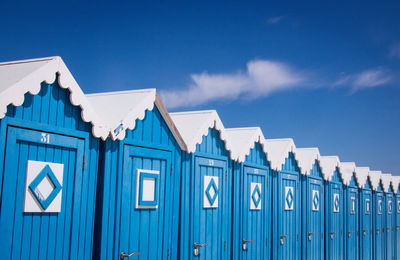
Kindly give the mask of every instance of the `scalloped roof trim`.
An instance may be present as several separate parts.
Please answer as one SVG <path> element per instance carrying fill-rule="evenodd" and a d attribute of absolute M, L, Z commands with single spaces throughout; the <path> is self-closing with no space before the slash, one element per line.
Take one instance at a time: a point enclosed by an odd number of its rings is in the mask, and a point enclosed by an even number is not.
<path fill-rule="evenodd" d="M 343 184 L 347 186 L 350 184 L 351 178 L 353 175 L 355 171 L 356 165 L 354 162 L 341 162 L 339 165 L 339 174 L 341 174 L 343 182 Z"/>
<path fill-rule="evenodd" d="M 296 159 L 301 172 L 304 175 L 310 175 L 310 173 L 316 161 L 319 161 L 320 157 L 320 153 L 318 148 L 296 148 L 295 153 Z"/>
<path fill-rule="evenodd" d="M 381 178 L 382 172 L 380 171 L 369 171 L 369 177 L 373 190 L 376 191 L 378 189 Z"/>
<path fill-rule="evenodd" d="M 265 140 L 264 136 L 260 127 L 246 127 L 244 128 L 226 128 L 225 130 L 228 137 L 232 146 L 232 158 L 237 161 L 241 163 L 245 161 L 247 155 L 249 155 L 251 150 L 255 147 L 255 143 L 260 143 L 263 149 L 263 151 L 266 155 Z"/>
<path fill-rule="evenodd" d="M 391 183 L 392 179 L 392 175 L 390 174 L 386 174 L 382 173 L 380 178 L 382 183 L 383 190 L 385 193 L 389 192 L 389 190 Z"/>
<path fill-rule="evenodd" d="M 4 82 L 9 82 L 11 85 L 3 84 L 0 87 L 0 119 L 6 115 L 8 105 L 21 106 L 24 102 L 25 94 L 29 93 L 36 96 L 41 90 L 41 83 L 51 84 L 54 83 L 58 74 L 58 83 L 61 88 L 68 89 L 70 93 L 70 101 L 72 105 L 81 107 L 81 117 L 83 121 L 92 124 L 92 133 L 94 137 L 99 138 L 106 139 L 109 133 L 107 126 L 104 123 L 92 107 L 72 75 L 60 57 L 51 57 L 47 58 L 35 59 L 10 62 L 6 62 L 0 63 L 2 71 L 1 75 L 8 77 Z"/>
<path fill-rule="evenodd" d="M 174 112 L 169 114 L 181 135 L 186 146 L 186 151 L 189 153 L 194 153 L 196 150 L 196 145 L 201 144 L 203 136 L 207 136 L 210 128 L 214 128 L 216 130 L 220 133 L 220 139 L 225 143 L 225 149 L 230 153 L 230 159 L 235 160 L 232 156 L 232 147 L 229 141 L 223 124 L 218 114 L 215 110 L 204 110 L 202 111 Z"/>
<path fill-rule="evenodd" d="M 267 152 L 267 158 L 270 163 L 272 169 L 276 171 L 281 171 L 282 169 L 283 164 L 285 163 L 285 159 L 289 157 L 289 153 L 291 152 L 295 154 L 296 147 L 294 142 L 292 138 L 286 138 L 284 139 L 266 139 L 265 142 L 265 149 Z"/>
<path fill-rule="evenodd" d="M 392 180 L 391 182 L 393 191 L 395 192 L 393 193 L 398 193 L 400 191 L 399 187 L 400 183 L 400 176 L 392 176 Z"/>
<path fill-rule="evenodd" d="M 355 170 L 355 177 L 357 184 L 359 188 L 364 188 L 365 185 L 367 181 L 369 175 L 369 171 L 370 171 L 369 167 L 356 167 Z"/>
<path fill-rule="evenodd" d="M 338 156 L 321 156 L 319 160 L 320 166 L 324 180 L 329 181 L 331 181 L 335 171 L 339 166 L 340 165 L 340 161 Z"/>

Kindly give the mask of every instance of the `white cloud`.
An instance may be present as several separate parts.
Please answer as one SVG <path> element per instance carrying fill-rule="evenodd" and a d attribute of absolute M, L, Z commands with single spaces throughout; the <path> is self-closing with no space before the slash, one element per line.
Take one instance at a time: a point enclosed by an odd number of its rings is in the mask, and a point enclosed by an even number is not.
<path fill-rule="evenodd" d="M 350 86 L 353 91 L 357 91 L 362 89 L 376 87 L 384 85 L 390 82 L 392 78 L 386 71 L 380 68 L 371 69 L 365 70 L 359 73 L 350 75 L 342 75 L 332 86 Z"/>
<path fill-rule="evenodd" d="M 256 98 L 266 96 L 273 92 L 299 87 L 305 80 L 304 75 L 285 64 L 280 62 L 265 60 L 253 60 L 247 63 L 247 68 L 246 72 L 239 72 L 227 74 L 209 74 L 207 71 L 200 74 L 192 74 L 191 77 L 192 82 L 187 88 L 178 90 L 162 91 L 160 93 L 162 99 L 169 108 L 194 106 L 217 100 L 235 100 L 241 98 Z"/>
<path fill-rule="evenodd" d="M 282 15 L 280 16 L 272 17 L 267 20 L 267 24 L 274 24 L 278 23 L 286 17 L 286 15 Z"/>

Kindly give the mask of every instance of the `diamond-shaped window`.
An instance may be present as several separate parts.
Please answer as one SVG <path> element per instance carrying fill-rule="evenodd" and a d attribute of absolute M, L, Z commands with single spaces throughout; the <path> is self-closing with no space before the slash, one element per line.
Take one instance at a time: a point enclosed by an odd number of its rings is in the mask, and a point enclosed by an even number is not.
<path fill-rule="evenodd" d="M 319 198 L 318 193 L 319 192 L 315 192 L 314 195 L 313 201 L 314 205 L 314 208 L 317 209 L 318 209 Z"/>
<path fill-rule="evenodd" d="M 339 196 L 336 196 L 335 199 L 334 203 L 336 211 L 337 210 L 339 209 Z"/>
<path fill-rule="evenodd" d="M 287 204 L 289 208 L 292 208 L 293 198 L 292 189 L 288 189 L 287 195 L 286 198 Z"/>
<path fill-rule="evenodd" d="M 258 206 L 261 200 L 261 192 L 259 188 L 259 185 L 255 185 L 255 187 L 252 194 L 252 199 L 256 208 L 258 208 Z"/>
<path fill-rule="evenodd" d="M 46 165 L 42 170 L 36 177 L 29 185 L 29 189 L 32 193 L 34 198 L 38 201 L 43 210 L 46 210 L 61 190 L 62 188 L 61 184 L 59 182 L 53 172 L 49 166 L 50 165 Z M 52 188 L 51 192 L 47 195 L 45 190 L 41 189 L 41 186 L 43 186 L 45 181 L 48 181 Z"/>
<path fill-rule="evenodd" d="M 211 178 L 209 183 L 207 187 L 205 192 L 206 192 L 207 197 L 211 205 L 213 205 L 218 195 L 218 188 L 215 183 L 214 178 Z M 213 194 L 210 193 L 213 192 Z M 214 190 L 211 190 L 212 189 Z"/>

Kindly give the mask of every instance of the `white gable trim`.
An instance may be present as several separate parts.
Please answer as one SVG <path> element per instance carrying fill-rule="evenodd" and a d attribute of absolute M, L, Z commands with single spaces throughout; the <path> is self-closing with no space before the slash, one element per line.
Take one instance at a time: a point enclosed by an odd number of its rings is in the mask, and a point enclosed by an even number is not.
<path fill-rule="evenodd" d="M 380 178 L 382 183 L 383 190 L 385 193 L 389 192 L 390 184 L 391 186 L 392 175 L 390 174 L 384 174 L 382 173 Z"/>
<path fill-rule="evenodd" d="M 369 174 L 369 167 L 356 167 L 355 170 L 355 177 L 357 184 L 359 188 L 364 188 L 365 185 L 367 181 Z"/>
<path fill-rule="evenodd" d="M 293 139 L 289 138 L 285 139 L 266 139 L 265 144 L 265 149 L 267 152 L 267 158 L 270 163 L 272 169 L 276 171 L 281 171 L 282 169 L 283 164 L 285 163 L 285 159 L 289 157 L 289 153 L 291 152 L 295 154 L 295 150 L 296 148 Z"/>
<path fill-rule="evenodd" d="M 391 182 L 392 188 L 395 194 L 396 193 L 399 191 L 400 180 L 400 176 L 392 176 L 392 178 Z"/>
<path fill-rule="evenodd" d="M 347 186 L 350 184 L 351 178 L 353 175 L 355 171 L 356 166 L 354 162 L 341 162 L 339 165 L 339 174 L 342 176 L 343 184 Z"/>
<path fill-rule="evenodd" d="M 12 85 L 3 90 L 0 94 L 0 119 L 6 115 L 7 111 L 7 107 L 10 103 L 15 106 L 21 106 L 24 102 L 25 94 L 29 93 L 36 96 L 41 90 L 41 83 L 52 84 L 56 80 L 56 76 L 58 73 L 58 83 L 61 88 L 68 89 L 70 93 L 70 101 L 72 105 L 81 107 L 81 117 L 84 122 L 92 123 L 92 132 L 95 137 L 105 140 L 109 133 L 108 129 L 97 114 L 95 112 L 72 75 L 60 57 L 48 57 L 50 58 L 37 59 L 13 62 L 5 63 L 1 63 L 2 67 L 8 64 L 18 66 L 15 64 L 39 61 L 48 61 L 47 63 L 35 70 L 30 74 L 22 78 Z"/>
<path fill-rule="evenodd" d="M 316 162 L 316 160 L 319 161 L 320 157 L 319 149 L 317 148 L 296 148 L 295 153 L 296 159 L 301 172 L 304 175 L 310 175 L 310 173 L 313 167 Z"/>
<path fill-rule="evenodd" d="M 373 189 L 375 191 L 378 189 L 382 173 L 380 172 L 382 171 L 370 171 L 368 176 L 369 176 L 370 181 Z"/>
<path fill-rule="evenodd" d="M 322 173 L 324 180 L 329 181 L 331 181 L 335 171 L 339 166 L 340 163 L 339 158 L 338 156 L 321 156 L 319 160 Z"/>

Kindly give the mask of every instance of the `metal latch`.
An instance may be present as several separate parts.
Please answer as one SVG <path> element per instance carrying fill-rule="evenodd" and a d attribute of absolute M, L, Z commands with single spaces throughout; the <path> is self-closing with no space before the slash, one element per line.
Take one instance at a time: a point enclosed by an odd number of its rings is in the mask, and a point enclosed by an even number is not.
<path fill-rule="evenodd" d="M 330 239 L 333 240 L 334 234 L 338 233 L 336 232 L 330 232 Z"/>
<path fill-rule="evenodd" d="M 308 240 L 311 241 L 312 239 L 312 235 L 318 234 L 315 232 L 309 232 L 308 235 Z"/>
<path fill-rule="evenodd" d="M 121 252 L 120 256 L 120 260 L 124 260 L 126 258 L 130 258 L 132 256 L 136 255 L 140 255 L 140 253 L 138 252 L 134 252 L 130 254 L 126 254 L 125 252 Z"/>
<path fill-rule="evenodd" d="M 283 237 L 284 238 L 285 238 L 289 235 L 287 234 L 285 235 L 280 235 L 280 244 L 283 245 L 284 243 Z"/>
<path fill-rule="evenodd" d="M 350 238 L 351 237 L 351 233 L 355 232 L 353 231 L 348 231 L 348 237 Z"/>
<path fill-rule="evenodd" d="M 368 230 L 363 230 L 363 234 L 364 236 L 368 235 Z"/>
<path fill-rule="evenodd" d="M 202 244 L 198 244 L 196 241 L 194 244 L 194 248 L 193 255 L 195 256 L 199 256 L 199 249 L 197 248 L 207 246 L 209 245 L 206 243 Z"/>
<path fill-rule="evenodd" d="M 243 241 L 242 248 L 245 252 L 247 249 L 247 243 L 254 242 L 254 240 L 246 240 L 244 237 Z"/>

